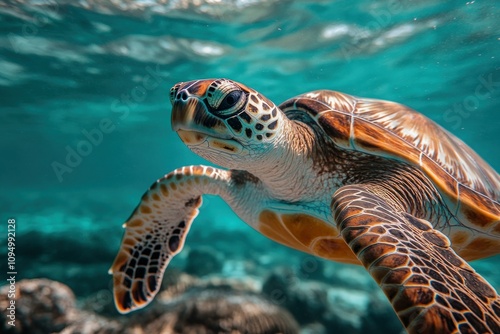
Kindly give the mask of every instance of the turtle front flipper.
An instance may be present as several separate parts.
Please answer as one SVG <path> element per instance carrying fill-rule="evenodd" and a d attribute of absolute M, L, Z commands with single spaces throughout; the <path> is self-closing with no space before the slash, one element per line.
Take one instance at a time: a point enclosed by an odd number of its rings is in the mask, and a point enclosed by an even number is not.
<path fill-rule="evenodd" d="M 447 237 L 433 228 L 429 222 L 396 210 L 390 205 L 390 201 L 370 191 L 369 187 L 363 185 L 342 187 L 334 195 L 332 203 L 332 213 L 343 238 L 365 267 L 383 290 L 403 324 L 410 333 L 500 333 L 500 299 L 495 290 L 461 258 L 454 252 Z"/>
<path fill-rule="evenodd" d="M 221 194 L 227 186 L 230 176 L 229 172 L 210 167 L 200 166 L 191 166 L 178 169 L 155 182 L 143 196 L 140 203 L 124 225 L 126 229 L 120 249 L 110 270 L 113 276 L 115 305 L 120 313 L 126 313 L 145 306 L 151 301 L 159 290 L 164 272 L 172 257 L 181 251 L 192 221 L 197 215 L 202 202 L 201 194 Z"/>

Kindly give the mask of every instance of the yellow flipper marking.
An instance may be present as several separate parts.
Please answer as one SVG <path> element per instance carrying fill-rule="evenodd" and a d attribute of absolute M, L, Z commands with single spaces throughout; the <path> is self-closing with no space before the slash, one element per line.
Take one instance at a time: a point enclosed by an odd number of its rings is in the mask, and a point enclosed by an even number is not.
<path fill-rule="evenodd" d="M 260 224 L 258 230 L 264 235 L 277 242 L 292 248 L 314 255 L 331 260 L 339 262 L 355 264 L 361 264 L 357 258 L 340 236 L 337 229 L 329 224 L 315 217 L 305 214 L 278 214 L 270 210 L 263 210 L 259 216 Z"/>

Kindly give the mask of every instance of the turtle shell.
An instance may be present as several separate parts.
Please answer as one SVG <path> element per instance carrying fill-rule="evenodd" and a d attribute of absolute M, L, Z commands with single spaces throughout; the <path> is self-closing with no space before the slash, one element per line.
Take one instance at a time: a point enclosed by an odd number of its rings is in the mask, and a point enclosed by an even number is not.
<path fill-rule="evenodd" d="M 500 177 L 486 162 L 461 140 L 428 118 L 406 106 L 393 102 L 371 99 L 360 98 L 334 91 L 322 90 L 307 93 L 288 100 L 281 104 L 280 108 L 285 112 L 293 110 L 306 111 L 335 143 L 343 148 L 405 161 L 419 167 L 433 183 L 440 193 L 451 211 L 462 222 L 491 236 L 495 239 L 500 237 Z M 494 248 L 500 251 L 500 243 L 497 239 Z M 489 247 L 483 243 L 481 247 Z"/>

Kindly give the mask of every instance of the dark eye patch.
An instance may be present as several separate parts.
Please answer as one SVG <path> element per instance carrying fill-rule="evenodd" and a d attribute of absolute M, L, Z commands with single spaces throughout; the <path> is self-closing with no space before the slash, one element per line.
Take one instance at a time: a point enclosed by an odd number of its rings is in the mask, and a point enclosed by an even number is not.
<path fill-rule="evenodd" d="M 268 125 L 268 128 L 272 130 L 276 128 L 277 124 L 277 121 L 276 121 L 272 122 L 272 123 Z"/>
<path fill-rule="evenodd" d="M 240 114 L 240 117 L 246 121 L 246 122 L 250 124 L 251 122 L 251 117 L 246 113 L 244 112 Z"/>
<path fill-rule="evenodd" d="M 242 125 L 240 121 L 235 117 L 227 119 L 227 122 L 232 128 L 238 132 L 240 132 L 242 129 Z"/>

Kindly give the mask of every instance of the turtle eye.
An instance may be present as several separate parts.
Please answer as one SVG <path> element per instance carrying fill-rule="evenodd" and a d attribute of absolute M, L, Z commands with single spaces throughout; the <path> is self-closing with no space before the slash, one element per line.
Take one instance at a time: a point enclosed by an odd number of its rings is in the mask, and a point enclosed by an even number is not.
<path fill-rule="evenodd" d="M 212 83 L 207 90 L 205 102 L 207 105 L 209 112 L 216 116 L 224 119 L 232 116 L 243 109 L 246 103 L 246 94 L 240 87 L 230 80 L 224 79 L 219 79 L 212 82 Z"/>
<path fill-rule="evenodd" d="M 243 92 L 239 90 L 235 90 L 235 91 L 230 92 L 222 101 L 217 109 L 218 110 L 224 110 L 229 109 L 236 105 L 237 103 L 240 99 L 243 94 Z"/>

